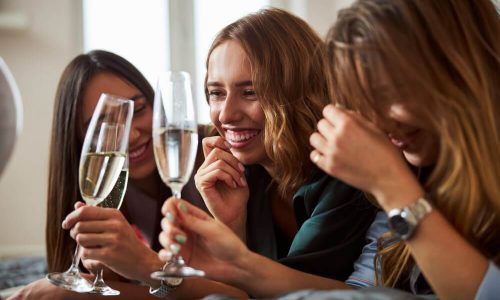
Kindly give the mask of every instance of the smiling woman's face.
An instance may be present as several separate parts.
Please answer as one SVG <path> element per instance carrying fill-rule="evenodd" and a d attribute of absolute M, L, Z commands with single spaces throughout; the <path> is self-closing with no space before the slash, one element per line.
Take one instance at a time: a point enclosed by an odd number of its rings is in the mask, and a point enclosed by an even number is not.
<path fill-rule="evenodd" d="M 156 168 L 151 140 L 152 126 L 152 107 L 140 90 L 120 77 L 108 72 L 102 72 L 97 74 L 90 80 L 84 93 L 80 109 L 81 125 L 79 135 L 80 140 L 83 141 L 85 132 L 101 94 L 106 93 L 134 100 L 134 114 L 129 141 L 129 175 L 131 179 L 143 179 L 150 176 L 156 172 Z"/>
<path fill-rule="evenodd" d="M 256 164 L 267 165 L 269 160 L 265 151 L 264 138 L 265 116 L 253 86 L 250 62 L 245 52 L 238 42 L 229 40 L 216 47 L 212 52 L 209 59 L 208 68 L 207 89 L 208 89 L 211 120 L 221 135 L 232 145 L 231 152 L 244 164 Z"/>

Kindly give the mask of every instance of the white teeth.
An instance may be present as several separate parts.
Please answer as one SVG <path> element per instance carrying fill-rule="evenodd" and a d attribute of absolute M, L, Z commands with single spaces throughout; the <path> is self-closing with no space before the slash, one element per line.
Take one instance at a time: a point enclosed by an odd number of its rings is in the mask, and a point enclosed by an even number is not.
<path fill-rule="evenodd" d="M 142 147 L 135 151 L 129 153 L 129 158 L 133 159 L 138 157 L 141 156 L 144 152 L 146 148 L 146 145 Z"/>
<path fill-rule="evenodd" d="M 239 142 L 246 141 L 252 138 L 258 134 L 258 131 L 253 131 L 249 133 L 240 133 L 233 131 L 226 131 L 226 139 L 233 142 Z"/>

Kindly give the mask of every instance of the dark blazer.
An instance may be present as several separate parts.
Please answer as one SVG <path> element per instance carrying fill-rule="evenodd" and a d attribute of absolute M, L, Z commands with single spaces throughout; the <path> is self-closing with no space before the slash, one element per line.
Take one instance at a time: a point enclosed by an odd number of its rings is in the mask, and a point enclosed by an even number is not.
<path fill-rule="evenodd" d="M 248 166 L 246 173 L 250 189 L 250 197 L 248 205 L 247 228 L 247 243 L 250 249 L 295 269 L 312 274 L 344 281 L 352 273 L 354 263 L 359 256 L 363 247 L 366 243 L 366 233 L 376 214 L 376 209 L 367 201 L 362 192 L 349 186 L 337 179 L 329 176 L 320 170 L 316 170 L 309 180 L 297 192 L 293 198 L 293 204 L 298 230 L 285 255 L 280 255 L 278 250 L 281 238 L 277 232 L 273 223 L 271 208 L 266 189 L 272 179 L 261 166 Z"/>

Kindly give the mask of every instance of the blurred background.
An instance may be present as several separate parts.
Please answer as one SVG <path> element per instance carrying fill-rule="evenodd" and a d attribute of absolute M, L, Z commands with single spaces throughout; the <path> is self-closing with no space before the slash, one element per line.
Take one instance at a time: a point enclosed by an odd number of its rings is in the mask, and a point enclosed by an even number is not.
<path fill-rule="evenodd" d="M 43 255 L 45 250 L 44 239 L 49 148 L 53 102 L 57 83 L 64 68 L 71 59 L 80 53 L 95 49 L 105 49 L 123 56 L 140 69 L 154 86 L 158 72 L 169 69 L 184 70 L 191 72 L 193 83 L 193 91 L 197 101 L 199 122 L 208 123 L 208 110 L 203 94 L 203 79 L 205 71 L 205 57 L 210 43 L 219 29 L 242 16 L 266 6 L 273 6 L 285 9 L 305 19 L 323 37 L 337 15 L 338 10 L 350 4 L 352 0 L 149 0 L 0 0 L 0 56 L 4 59 L 14 76 L 21 93 L 24 109 L 24 119 L 23 130 L 15 147 L 14 152 L 0 179 L 0 257 L 26 255 Z"/>

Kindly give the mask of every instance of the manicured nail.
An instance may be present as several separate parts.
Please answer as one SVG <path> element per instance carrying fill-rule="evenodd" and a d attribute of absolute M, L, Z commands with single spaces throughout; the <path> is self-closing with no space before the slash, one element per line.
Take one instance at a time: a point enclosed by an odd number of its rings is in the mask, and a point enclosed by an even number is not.
<path fill-rule="evenodd" d="M 245 169 L 243 165 L 244 164 L 238 163 L 238 166 L 241 172 L 242 170 L 242 173 Z"/>
<path fill-rule="evenodd" d="M 187 213 L 188 211 L 188 209 L 185 203 L 184 202 L 180 202 L 178 206 L 180 210 L 184 213 Z"/>
<path fill-rule="evenodd" d="M 185 236 L 181 234 L 177 234 L 175 237 L 175 240 L 179 242 L 181 244 L 185 244 L 186 240 L 187 240 L 186 236 Z"/>
<path fill-rule="evenodd" d="M 180 245 L 178 244 L 173 243 L 175 244 L 171 244 L 169 248 L 170 248 L 171 252 L 174 254 L 178 254 L 180 250 Z"/>
<path fill-rule="evenodd" d="M 169 211 L 166 213 L 166 217 L 169 222 L 173 223 L 174 219 L 175 221 L 175 216 L 170 212 Z"/>
<path fill-rule="evenodd" d="M 244 177 L 242 177 L 241 176 L 240 181 L 243 186 L 246 186 L 247 184 L 247 183 Z"/>
<path fill-rule="evenodd" d="M 226 141 L 224 141 L 224 145 L 229 149 L 231 148 L 231 144 Z"/>
<path fill-rule="evenodd" d="M 161 259 L 165 261 L 170 260 L 172 256 L 173 255 L 171 251 L 165 250 L 161 250 L 159 253 L 160 260 Z"/>

